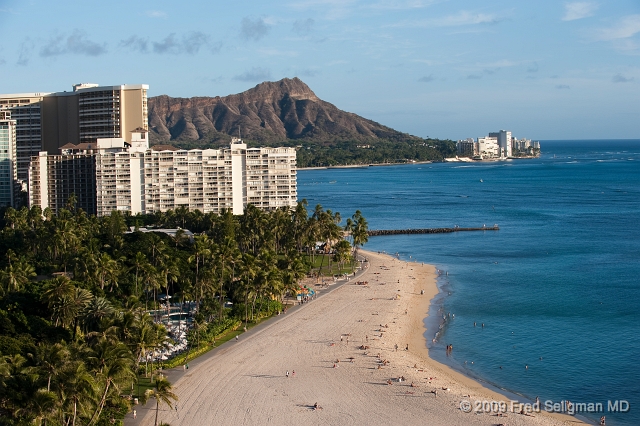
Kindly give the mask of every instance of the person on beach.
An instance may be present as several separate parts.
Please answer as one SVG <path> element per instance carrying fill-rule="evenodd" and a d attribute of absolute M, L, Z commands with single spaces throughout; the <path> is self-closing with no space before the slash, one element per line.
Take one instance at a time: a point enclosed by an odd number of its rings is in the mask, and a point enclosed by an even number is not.
<path fill-rule="evenodd" d="M 409 349 L 409 347 L 407 343 L 406 346 L 405 351 L 408 351 Z"/>
<path fill-rule="evenodd" d="M 289 376 L 289 372 L 287 369 L 286 374 L 286 378 L 290 377 Z"/>
<path fill-rule="evenodd" d="M 398 345 L 396 344 L 395 344 L 395 349 L 396 353 L 398 349 Z"/>
<path fill-rule="evenodd" d="M 295 377 L 295 370 L 293 370 L 292 373 L 292 377 Z"/>

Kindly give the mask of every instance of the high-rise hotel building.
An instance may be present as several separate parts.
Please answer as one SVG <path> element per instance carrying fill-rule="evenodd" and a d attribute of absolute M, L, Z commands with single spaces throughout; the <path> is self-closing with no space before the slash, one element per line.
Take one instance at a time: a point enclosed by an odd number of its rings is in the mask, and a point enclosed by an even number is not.
<path fill-rule="evenodd" d="M 38 154 L 42 149 L 41 120 L 41 104 L 44 96 L 50 93 L 21 93 L 19 94 L 0 94 L 0 112 L 10 112 L 12 119 L 16 121 L 16 158 L 17 178 L 26 182 L 31 157 Z"/>
<path fill-rule="evenodd" d="M 40 151 L 46 151 L 50 154 L 59 154 L 59 148 L 70 143 L 76 145 L 82 143 L 96 142 L 97 138 L 123 138 L 131 141 L 132 132 L 139 127 L 148 130 L 147 94 L 149 86 L 144 84 L 134 85 L 102 86 L 95 84 L 76 84 L 70 92 L 44 93 L 0 94 L 0 111 L 9 111 L 16 124 L 17 178 L 26 182 L 28 178 L 29 164 L 31 157 L 38 156 Z"/>
<path fill-rule="evenodd" d="M 73 92 L 61 92 L 49 94 L 43 97 L 42 106 L 42 151 L 46 151 L 50 154 L 59 154 L 59 148 L 67 144 L 95 143 L 98 138 L 122 138 L 130 141 L 133 133 L 138 127 L 148 131 L 148 117 L 147 94 L 149 86 L 144 84 L 136 85 L 102 86 L 95 84 L 78 84 L 73 86 Z"/>
<path fill-rule="evenodd" d="M 63 146 L 59 155 L 53 155 L 43 152 L 32 160 L 30 179 L 30 205 L 38 205 L 42 208 L 50 207 L 55 213 L 63 206 L 73 190 L 79 205 L 90 214 L 105 216 L 115 209 L 133 214 L 161 212 L 183 207 L 207 213 L 219 213 L 225 209 L 241 215 L 248 202 L 263 210 L 272 210 L 282 207 L 293 208 L 297 202 L 296 154 L 294 148 L 248 148 L 241 140 L 233 138 L 230 148 L 184 150 L 165 145 L 148 147 L 148 135 L 145 129 L 139 128 L 133 132 L 130 144 L 121 138 L 99 139 L 94 143 L 70 144 Z M 74 167 L 80 182 L 75 182 L 68 172 L 59 172 Z M 84 158 L 84 171 L 76 170 L 80 157 Z M 87 176 L 92 173 L 95 178 L 94 182 Z"/>
<path fill-rule="evenodd" d="M 17 124 L 16 120 L 11 119 L 11 113 L 5 110 L 0 112 L 0 207 L 8 207 L 15 206 L 16 202 L 16 194 L 19 189 L 16 184 L 17 183 L 16 166 L 16 132 Z"/>

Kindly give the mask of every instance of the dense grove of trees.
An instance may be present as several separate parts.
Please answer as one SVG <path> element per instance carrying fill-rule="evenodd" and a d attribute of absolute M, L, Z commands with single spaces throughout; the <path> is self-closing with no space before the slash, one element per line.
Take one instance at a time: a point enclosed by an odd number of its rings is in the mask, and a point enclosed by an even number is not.
<path fill-rule="evenodd" d="M 414 137 L 407 137 L 406 139 L 398 140 L 375 139 L 371 138 L 356 141 L 328 140 L 324 143 L 313 142 L 302 139 L 296 140 L 279 141 L 270 143 L 260 143 L 259 146 L 284 146 L 297 147 L 297 167 L 310 167 L 344 165 L 403 163 L 411 161 L 441 161 L 447 157 L 452 157 L 456 155 L 456 147 L 454 142 L 449 140 L 425 139 Z M 212 143 L 176 141 L 171 142 L 174 146 L 186 149 L 228 147 L 229 139 Z M 250 147 L 259 145 L 249 140 L 247 142 Z"/>
<path fill-rule="evenodd" d="M 329 146 L 314 145 L 306 144 L 297 150 L 297 167 L 310 167 L 344 165 L 399 163 L 404 163 L 412 161 L 441 161 L 446 157 L 455 156 L 456 150 L 455 143 L 451 141 L 444 141 L 428 139 L 405 141 L 390 141 L 380 140 L 364 142 L 344 142 Z"/>
<path fill-rule="evenodd" d="M 130 410 L 130 401 L 122 395 L 130 395 L 139 374 L 144 373 L 146 354 L 167 342 L 167 332 L 164 326 L 155 322 L 149 311 L 158 306 L 158 294 L 171 294 L 174 300 L 198 301 L 194 323 L 199 331 L 219 332 L 232 319 L 250 321 L 266 314 L 287 294 L 294 294 L 299 288 L 298 281 L 309 272 L 317 241 L 334 242 L 333 261 L 343 263 L 352 260 L 351 246 L 343 237 L 340 215 L 318 206 L 309 214 L 305 200 L 294 209 L 265 212 L 249 205 L 243 215 L 235 216 L 230 213 L 206 214 L 184 208 L 152 215 L 125 216 L 115 210 L 110 216 L 96 218 L 76 209 L 73 199 L 56 215 L 38 208 L 5 209 L 0 226 L 0 425 L 108 425 Z M 357 212 L 346 223 L 356 247 L 366 242 L 366 220 Z M 192 241 L 180 230 L 174 238 L 162 233 L 124 232 L 142 226 L 189 229 L 196 234 Z M 170 385 L 159 380 L 151 393 L 162 403 L 171 403 Z M 224 308 L 226 300 L 233 301 L 233 309 Z"/>

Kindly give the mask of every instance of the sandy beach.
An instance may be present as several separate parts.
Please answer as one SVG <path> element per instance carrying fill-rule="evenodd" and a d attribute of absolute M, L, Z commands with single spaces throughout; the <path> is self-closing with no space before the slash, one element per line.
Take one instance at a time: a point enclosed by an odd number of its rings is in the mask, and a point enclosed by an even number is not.
<path fill-rule="evenodd" d="M 277 320 L 250 336 L 243 336 L 187 371 L 173 386 L 178 397 L 177 410 L 162 406 L 159 419 L 174 426 L 217 425 L 381 424 L 484 425 L 565 425 L 582 423 L 568 416 L 552 416 L 545 413 L 521 414 L 508 412 L 503 416 L 475 411 L 477 401 L 508 401 L 505 397 L 429 358 L 423 335 L 425 331 L 423 320 L 427 315 L 430 300 L 438 293 L 434 266 L 396 260 L 386 255 L 363 252 L 370 262 L 363 274 L 339 288 L 326 293 L 295 311 L 279 316 Z M 138 419 L 142 425 L 153 425 L 155 411 L 138 407 Z M 472 413 L 466 413 L 460 409 L 462 400 L 472 403 Z"/>

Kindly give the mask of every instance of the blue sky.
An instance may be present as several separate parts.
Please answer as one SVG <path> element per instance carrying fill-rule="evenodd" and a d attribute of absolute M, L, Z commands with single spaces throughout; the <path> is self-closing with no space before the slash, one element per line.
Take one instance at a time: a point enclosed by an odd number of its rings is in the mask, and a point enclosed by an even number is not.
<path fill-rule="evenodd" d="M 481 136 L 499 129 L 510 129 L 515 136 L 537 139 L 640 138 L 640 0 L 591 1 L 391 0 L 191 1 L 138 0 L 82 1 L 0 0 L 0 93 L 70 90 L 73 83 L 94 82 L 104 85 L 149 83 L 151 96 L 163 94 L 178 97 L 229 95 L 248 89 L 263 81 L 298 76 L 321 98 L 338 107 L 414 135 L 456 139 Z"/>

